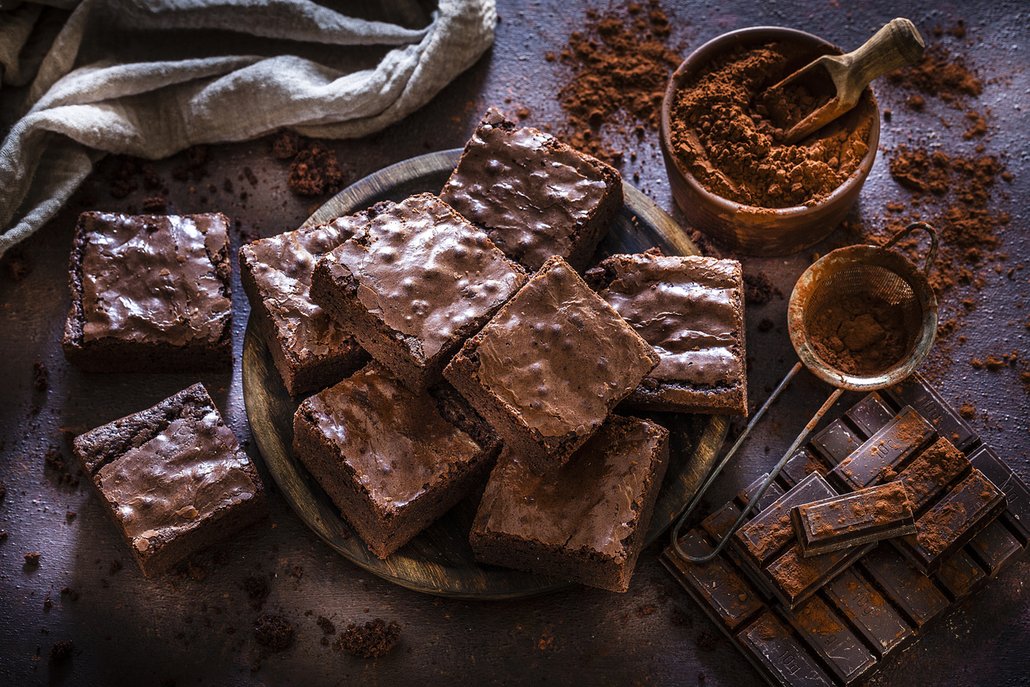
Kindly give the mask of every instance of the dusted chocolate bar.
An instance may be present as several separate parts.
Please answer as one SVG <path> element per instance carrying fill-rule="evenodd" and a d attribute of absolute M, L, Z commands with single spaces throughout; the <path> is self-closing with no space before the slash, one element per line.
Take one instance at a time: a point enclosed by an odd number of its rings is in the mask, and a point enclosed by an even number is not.
<path fill-rule="evenodd" d="M 916 533 L 912 502 L 903 482 L 893 482 L 887 484 L 871 487 L 852 493 L 801 505 L 791 510 L 791 515 L 798 541 L 806 557 L 899 536 Z"/>

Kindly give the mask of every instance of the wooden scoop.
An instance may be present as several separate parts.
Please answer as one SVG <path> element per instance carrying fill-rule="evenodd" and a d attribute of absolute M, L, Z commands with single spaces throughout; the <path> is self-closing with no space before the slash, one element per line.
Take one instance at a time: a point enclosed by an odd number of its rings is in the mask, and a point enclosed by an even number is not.
<path fill-rule="evenodd" d="M 844 55 L 825 55 L 817 58 L 768 89 L 764 96 L 767 101 L 774 99 L 777 93 L 793 85 L 798 87 L 803 80 L 816 86 L 813 90 L 832 94 L 829 100 L 796 122 L 776 123 L 786 129 L 782 140 L 790 145 L 803 139 L 855 107 L 867 85 L 874 79 L 892 70 L 919 61 L 923 54 L 925 43 L 914 24 L 906 18 L 895 18 L 885 25 L 858 49 Z"/>

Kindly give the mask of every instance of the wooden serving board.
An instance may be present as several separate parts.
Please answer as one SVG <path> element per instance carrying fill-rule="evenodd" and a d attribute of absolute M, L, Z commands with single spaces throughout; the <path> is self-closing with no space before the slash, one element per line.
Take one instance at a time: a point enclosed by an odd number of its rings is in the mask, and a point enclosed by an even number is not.
<path fill-rule="evenodd" d="M 533 595 L 566 587 L 569 582 L 476 563 L 467 539 L 477 500 L 468 498 L 385 561 L 374 556 L 356 536 L 328 497 L 292 453 L 292 418 L 299 401 L 291 398 L 283 387 L 263 339 L 248 324 L 243 351 L 243 391 L 249 422 L 263 461 L 288 502 L 307 525 L 338 552 L 362 568 L 399 585 L 421 592 L 457 598 L 504 599 Z M 647 537 L 648 544 L 656 540 L 675 519 L 710 470 L 725 437 L 729 421 L 725 417 L 694 415 L 665 415 L 657 419 L 672 431 L 671 461 Z M 439 192 L 461 153 L 460 149 L 423 155 L 393 165 L 360 180 L 332 198 L 305 222 L 306 227 L 358 211 L 380 200 L 400 200 L 416 192 Z M 656 245 L 668 254 L 699 254 L 697 249 L 671 217 L 633 187 L 625 185 L 625 205 L 599 250 L 606 255 L 618 252 L 639 252 Z"/>

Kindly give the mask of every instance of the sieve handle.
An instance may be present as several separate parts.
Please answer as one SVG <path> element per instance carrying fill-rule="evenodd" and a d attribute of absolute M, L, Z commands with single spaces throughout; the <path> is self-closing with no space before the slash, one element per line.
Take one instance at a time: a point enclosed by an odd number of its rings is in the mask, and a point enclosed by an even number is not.
<path fill-rule="evenodd" d="M 881 247 L 884 249 L 890 249 L 903 238 L 918 229 L 924 230 L 930 238 L 930 249 L 922 269 L 924 275 L 929 275 L 930 270 L 935 261 L 938 250 L 938 240 L 936 228 L 925 222 L 920 221 L 914 222 L 898 232 Z"/>

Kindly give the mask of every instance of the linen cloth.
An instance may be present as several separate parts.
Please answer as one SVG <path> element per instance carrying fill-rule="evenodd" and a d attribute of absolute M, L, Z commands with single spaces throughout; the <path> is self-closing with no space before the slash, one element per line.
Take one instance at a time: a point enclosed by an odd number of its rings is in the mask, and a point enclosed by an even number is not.
<path fill-rule="evenodd" d="M 494 0 L 441 0 L 428 12 L 419 0 L 317 4 L 309 0 L 71 0 L 16 3 L 0 0 L 0 66 L 3 72 L 2 98 L 8 85 L 31 82 L 23 115 L 12 127 L 0 149 L 0 254 L 38 229 L 58 211 L 105 153 L 119 153 L 157 160 L 194 145 L 252 139 L 286 127 L 310 137 L 339 138 L 360 137 L 391 125 L 425 104 L 451 80 L 474 63 L 492 43 L 496 17 Z M 73 9 L 31 78 L 21 57 L 43 4 Z"/>

